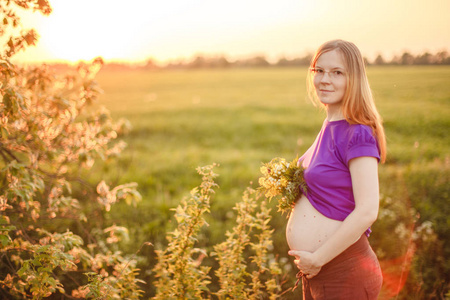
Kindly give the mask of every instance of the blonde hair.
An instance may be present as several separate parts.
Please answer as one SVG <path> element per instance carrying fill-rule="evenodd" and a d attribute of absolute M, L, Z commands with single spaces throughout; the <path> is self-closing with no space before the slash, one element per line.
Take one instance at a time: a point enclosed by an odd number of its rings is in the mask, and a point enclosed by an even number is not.
<path fill-rule="evenodd" d="M 332 40 L 321 45 L 312 59 L 310 64 L 310 68 L 315 68 L 316 63 L 319 57 L 324 53 L 334 50 L 338 50 L 342 55 L 346 69 L 347 85 L 342 104 L 342 113 L 346 120 L 351 124 L 361 124 L 370 126 L 377 140 L 381 158 L 381 162 L 385 162 L 386 156 L 386 140 L 381 117 L 377 111 L 367 76 L 363 58 L 357 46 L 350 42 L 342 40 Z M 314 104 L 321 104 L 315 92 L 313 81 L 313 73 L 310 69 L 307 80 L 308 94 Z"/>

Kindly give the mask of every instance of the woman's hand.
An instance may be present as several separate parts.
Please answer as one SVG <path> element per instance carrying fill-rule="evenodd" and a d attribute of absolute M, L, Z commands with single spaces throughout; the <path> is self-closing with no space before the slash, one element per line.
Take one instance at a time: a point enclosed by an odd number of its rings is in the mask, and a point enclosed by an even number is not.
<path fill-rule="evenodd" d="M 322 266 L 319 264 L 314 254 L 314 253 L 309 252 L 305 251 L 291 250 L 288 253 L 288 254 L 295 257 L 294 263 L 295 263 L 300 271 L 300 274 L 302 274 L 308 279 L 310 279 L 316 276 L 320 271 Z"/>

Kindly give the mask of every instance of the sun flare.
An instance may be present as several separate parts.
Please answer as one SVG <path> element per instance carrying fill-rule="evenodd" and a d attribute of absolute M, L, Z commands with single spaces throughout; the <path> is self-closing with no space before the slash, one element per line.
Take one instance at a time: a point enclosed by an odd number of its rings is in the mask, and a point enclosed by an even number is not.
<path fill-rule="evenodd" d="M 101 56 L 106 59 L 113 59 L 117 57 L 123 57 L 127 54 L 123 43 L 117 43 L 120 37 L 129 36 L 125 26 L 121 26 L 117 19 L 118 11 L 110 11 L 105 4 L 97 1 L 90 2 L 89 5 L 78 5 L 73 2 L 64 2 L 60 1 L 54 3 L 54 15 L 51 15 L 41 30 L 41 42 L 51 55 L 71 62 L 81 60 L 89 60 Z"/>

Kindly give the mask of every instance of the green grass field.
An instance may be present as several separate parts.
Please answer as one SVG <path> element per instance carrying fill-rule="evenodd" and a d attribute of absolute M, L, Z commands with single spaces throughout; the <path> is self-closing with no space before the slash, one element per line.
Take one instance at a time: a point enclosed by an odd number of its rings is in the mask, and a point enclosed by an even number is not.
<path fill-rule="evenodd" d="M 101 71 L 97 78 L 104 91 L 100 103 L 109 109 L 114 119 L 125 118 L 132 123 L 132 131 L 124 138 L 128 146 L 116 163 L 96 166 L 94 176 L 104 177 L 112 183 L 137 182 L 144 200 L 136 208 L 117 205 L 110 215 L 111 222 L 129 227 L 133 242 L 126 246 L 132 254 L 144 240 L 152 242 L 157 246 L 164 242 L 164 233 L 171 225 L 172 208 L 200 181 L 194 168 L 215 162 L 221 164 L 215 171 L 220 174 L 218 181 L 220 188 L 213 200 L 210 227 L 202 242 L 205 248 L 223 240 L 225 230 L 233 225 L 235 216 L 232 209 L 246 187 L 258 181 L 260 164 L 278 156 L 293 159 L 307 149 L 320 129 L 325 113 L 307 101 L 305 84 L 306 68 L 263 68 L 180 71 Z M 410 218 L 408 208 L 413 207 L 421 216 L 418 225 L 428 220 L 432 222 L 443 252 L 435 255 L 448 258 L 450 246 L 444 238 L 449 237 L 449 187 L 450 67 L 370 67 L 368 73 L 378 108 L 384 120 L 388 144 L 388 158 L 386 164 L 380 166 L 380 186 L 383 207 L 394 210 L 399 219 Z M 393 258 L 405 251 L 405 243 L 396 246 L 398 235 L 392 227 L 400 220 L 376 222 L 372 238 L 374 247 L 381 258 Z M 450 265 L 445 262 L 442 270 L 431 276 L 417 271 L 411 277 L 407 291 L 417 291 L 419 296 L 448 289 Z M 273 219 L 275 248 L 280 255 L 285 255 L 287 247 L 284 237 L 285 218 L 277 216 Z M 429 264 L 438 264 L 430 259 L 418 262 Z"/>

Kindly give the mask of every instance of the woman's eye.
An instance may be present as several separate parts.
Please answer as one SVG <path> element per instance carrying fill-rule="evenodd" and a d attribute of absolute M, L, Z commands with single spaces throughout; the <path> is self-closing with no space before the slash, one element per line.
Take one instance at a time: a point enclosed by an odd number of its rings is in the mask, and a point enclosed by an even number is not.
<path fill-rule="evenodd" d="M 339 76 L 344 74 L 340 71 L 335 71 L 332 73 L 336 76 Z"/>
<path fill-rule="evenodd" d="M 315 72 L 319 74 L 323 74 L 324 70 L 322 69 L 317 69 L 316 67 Z"/>

